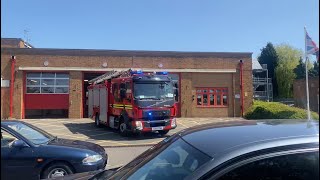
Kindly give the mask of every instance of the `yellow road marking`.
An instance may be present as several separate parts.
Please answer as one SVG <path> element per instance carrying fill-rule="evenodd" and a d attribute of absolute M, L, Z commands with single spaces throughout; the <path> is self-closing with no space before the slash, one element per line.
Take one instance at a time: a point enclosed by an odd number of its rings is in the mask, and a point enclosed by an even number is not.
<path fill-rule="evenodd" d="M 189 122 L 196 123 L 197 124 L 201 124 L 199 122 L 193 121 L 187 121 Z"/>
<path fill-rule="evenodd" d="M 181 125 L 180 124 L 185 127 L 188 128 L 190 128 L 188 126 L 180 122 L 177 122 L 177 125 Z"/>

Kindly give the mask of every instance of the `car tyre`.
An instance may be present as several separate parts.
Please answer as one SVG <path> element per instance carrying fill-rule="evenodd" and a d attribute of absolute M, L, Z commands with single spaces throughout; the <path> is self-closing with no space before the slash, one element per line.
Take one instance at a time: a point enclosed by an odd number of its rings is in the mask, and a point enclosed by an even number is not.
<path fill-rule="evenodd" d="M 54 163 L 44 170 L 41 176 L 41 179 L 46 179 L 60 177 L 68 175 L 73 174 L 72 168 L 67 165 L 68 164 L 62 163 Z"/>
<path fill-rule="evenodd" d="M 99 119 L 99 115 L 98 113 L 95 117 L 95 126 L 101 128 L 102 126 Z"/>

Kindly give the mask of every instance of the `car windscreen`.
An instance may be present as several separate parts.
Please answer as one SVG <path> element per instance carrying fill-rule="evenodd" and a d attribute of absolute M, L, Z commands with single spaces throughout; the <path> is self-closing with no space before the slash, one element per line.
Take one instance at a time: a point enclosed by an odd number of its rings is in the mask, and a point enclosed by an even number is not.
<path fill-rule="evenodd" d="M 21 135 L 31 142 L 36 145 L 47 143 L 52 137 L 49 136 L 49 135 L 42 132 L 33 128 L 22 123 L 11 123 L 13 124 L 9 124 L 8 127 L 9 128 L 13 130 Z"/>
<path fill-rule="evenodd" d="M 207 155 L 185 142 L 183 139 L 180 138 L 170 145 L 165 149 L 150 160 L 132 172 L 128 173 L 131 174 L 125 179 L 132 180 L 146 180 L 153 179 L 151 180 L 164 179 L 183 179 L 191 174 L 195 171 L 201 166 L 212 159 L 211 157 Z"/>
<path fill-rule="evenodd" d="M 96 179 L 102 180 L 107 179 L 120 179 L 133 169 L 137 167 L 141 164 L 143 165 L 144 163 L 144 161 L 148 161 L 161 152 L 168 146 L 172 143 L 177 139 L 180 137 L 176 134 L 171 136 L 170 136 L 163 140 L 157 144 L 153 146 L 141 154 L 130 162 L 124 166 L 116 170 L 115 172 L 111 173 L 107 171 L 105 171 L 93 177 Z"/>

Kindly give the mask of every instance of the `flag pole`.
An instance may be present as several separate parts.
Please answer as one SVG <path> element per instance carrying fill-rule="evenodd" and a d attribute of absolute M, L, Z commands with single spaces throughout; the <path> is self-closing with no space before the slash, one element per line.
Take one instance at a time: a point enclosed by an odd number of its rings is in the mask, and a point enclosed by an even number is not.
<path fill-rule="evenodd" d="M 307 116 L 308 120 L 311 120 L 310 110 L 309 101 L 309 93 L 308 78 L 308 61 L 307 46 L 307 40 L 306 36 L 307 34 L 306 27 L 304 27 L 305 35 L 305 65 L 306 71 L 305 69 L 306 79 L 306 90 L 307 106 Z"/>

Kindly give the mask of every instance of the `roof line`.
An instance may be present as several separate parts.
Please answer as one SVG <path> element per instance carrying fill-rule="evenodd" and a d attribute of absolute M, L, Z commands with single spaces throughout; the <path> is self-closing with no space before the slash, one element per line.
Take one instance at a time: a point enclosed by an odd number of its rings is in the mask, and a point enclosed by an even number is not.
<path fill-rule="evenodd" d="M 65 49 L 43 48 L 1 48 L 1 53 L 7 54 L 11 54 L 18 55 L 16 54 L 35 55 L 57 55 L 80 56 L 159 56 L 159 57 L 163 56 L 186 57 L 224 57 L 245 58 L 252 58 L 252 52 L 199 52 L 177 51 L 162 51 L 140 50 L 114 50 L 92 49 Z"/>
<path fill-rule="evenodd" d="M 122 71 L 130 69 L 128 68 L 94 68 L 74 67 L 20 67 L 22 66 L 18 67 L 18 70 L 27 71 L 84 71 L 101 72 L 105 72 L 114 70 L 115 71 Z M 161 71 L 174 72 L 192 72 L 211 73 L 235 73 L 238 71 L 235 69 L 167 69 L 145 68 L 130 68 L 133 70 L 141 70 L 147 72 Z"/>

